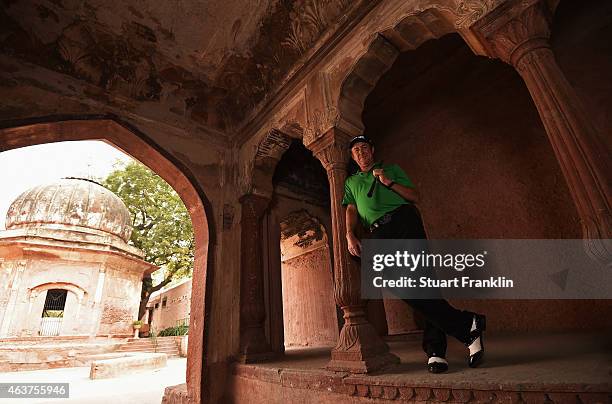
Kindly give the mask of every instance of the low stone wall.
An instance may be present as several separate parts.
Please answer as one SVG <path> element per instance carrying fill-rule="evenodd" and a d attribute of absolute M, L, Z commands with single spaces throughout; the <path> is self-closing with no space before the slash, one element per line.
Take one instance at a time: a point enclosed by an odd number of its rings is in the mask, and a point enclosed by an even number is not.
<path fill-rule="evenodd" d="M 4 342 L 0 344 L 0 372 L 36 370 L 65 367 L 85 366 L 89 364 L 91 355 L 110 354 L 117 350 L 125 341 L 121 340 L 100 340 L 92 342 L 78 340 L 72 341 L 52 341 L 48 339 L 35 341 L 18 341 Z"/>
<path fill-rule="evenodd" d="M 100 379 L 116 377 L 136 371 L 162 368 L 166 366 L 167 360 L 167 355 L 163 353 L 132 353 L 125 356 L 117 358 L 97 360 L 92 361 L 90 371 L 90 379 Z"/>
<path fill-rule="evenodd" d="M 177 342 L 179 344 L 179 348 L 180 356 L 183 357 L 187 357 L 188 347 L 188 335 L 183 335 L 185 336 L 177 337 L 179 338 Z"/>
<path fill-rule="evenodd" d="M 187 387 L 185 383 L 177 385 L 166 387 L 162 401 L 162 404 L 189 404 L 188 397 Z"/>
<path fill-rule="evenodd" d="M 609 403 L 611 398 L 609 385 L 562 384 L 537 381 L 522 384 L 481 382 L 477 380 L 467 380 L 463 382 L 445 382 L 443 378 L 427 382 L 398 379 L 398 374 L 391 374 L 385 377 L 364 375 L 351 375 L 340 372 L 329 372 L 322 370 L 296 370 L 260 367 L 252 365 L 236 365 L 233 374 L 230 378 L 227 395 L 233 404 L 274 404 L 297 403 L 340 404 L 370 404 L 413 403 L 445 404 L 452 403 L 541 403 L 556 404 Z M 180 401 L 170 401 L 175 396 L 170 396 L 162 402 L 168 404 L 183 403 Z"/>

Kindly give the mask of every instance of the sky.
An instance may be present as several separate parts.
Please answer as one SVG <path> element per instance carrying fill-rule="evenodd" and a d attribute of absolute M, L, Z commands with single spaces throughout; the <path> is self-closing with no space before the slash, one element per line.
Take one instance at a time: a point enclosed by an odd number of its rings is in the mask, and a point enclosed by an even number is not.
<path fill-rule="evenodd" d="M 74 141 L 72 142 L 58 142 L 15 149 L 0 153 L 0 229 L 4 229 L 6 213 L 11 203 L 23 192 L 37 185 L 54 182 L 64 177 L 81 177 L 97 179 L 105 178 L 107 174 L 111 172 L 118 163 L 130 161 L 131 157 L 102 141 Z"/>

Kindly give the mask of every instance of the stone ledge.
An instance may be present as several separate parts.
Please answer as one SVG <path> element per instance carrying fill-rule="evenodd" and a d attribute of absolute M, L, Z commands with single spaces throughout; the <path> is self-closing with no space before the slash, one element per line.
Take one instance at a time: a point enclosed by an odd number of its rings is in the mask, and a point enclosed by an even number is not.
<path fill-rule="evenodd" d="M 292 395 L 299 396 L 315 391 L 329 396 L 329 402 L 342 403 L 352 403 L 364 399 L 376 402 L 399 401 L 438 403 L 482 403 L 486 402 L 539 403 L 612 403 L 612 384 L 533 383 L 525 384 L 473 382 L 446 382 L 440 381 L 427 383 L 418 381 L 407 382 L 391 378 L 386 380 L 377 377 L 353 375 L 341 372 L 332 372 L 324 370 L 305 370 L 283 369 L 241 364 L 235 364 L 232 370 L 233 386 L 239 385 L 241 380 L 248 380 L 250 385 L 261 383 L 263 390 L 278 390 L 279 397 L 284 395 L 280 391 L 293 390 Z"/>
<path fill-rule="evenodd" d="M 166 387 L 164 393 L 163 399 L 162 400 L 162 404 L 189 404 L 188 396 L 187 387 L 185 383 L 177 385 Z"/>
<path fill-rule="evenodd" d="M 99 379 L 116 377 L 128 372 L 142 370 L 155 369 L 165 367 L 167 362 L 167 355 L 163 353 L 134 353 L 127 356 L 118 358 L 98 360 L 91 363 L 90 372 L 90 379 Z"/>

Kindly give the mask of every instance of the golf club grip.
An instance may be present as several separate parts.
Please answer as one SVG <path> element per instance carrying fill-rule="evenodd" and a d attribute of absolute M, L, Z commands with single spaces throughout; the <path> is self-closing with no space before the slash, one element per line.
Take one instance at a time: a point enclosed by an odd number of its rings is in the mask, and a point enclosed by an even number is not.
<path fill-rule="evenodd" d="M 370 198 L 372 197 L 377 183 L 379 181 L 378 177 L 374 176 L 374 180 L 367 194 L 367 197 Z M 382 167 L 383 162 L 381 159 L 380 163 L 380 167 Z M 374 169 L 375 168 L 372 168 L 372 173 Z"/>
<path fill-rule="evenodd" d="M 370 198 L 373 196 L 373 193 L 376 185 L 378 181 L 378 179 L 379 178 L 375 177 L 373 182 L 367 194 L 367 197 Z"/>

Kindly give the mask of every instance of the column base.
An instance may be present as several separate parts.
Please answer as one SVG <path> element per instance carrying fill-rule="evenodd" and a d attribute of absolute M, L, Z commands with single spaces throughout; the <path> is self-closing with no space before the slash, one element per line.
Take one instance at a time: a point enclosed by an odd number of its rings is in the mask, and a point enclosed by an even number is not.
<path fill-rule="evenodd" d="M 360 374 L 368 373 L 401 363 L 400 359 L 392 353 L 387 352 L 387 353 L 378 355 L 362 360 L 350 360 L 334 359 L 333 354 L 332 355 L 332 359 L 326 366 L 326 370 L 339 371 Z"/>
<path fill-rule="evenodd" d="M 244 354 L 240 354 L 237 359 L 238 362 L 245 364 L 249 364 L 265 362 L 277 358 L 281 355 L 277 352 L 275 352 L 269 351 L 271 352 L 250 353 Z"/>
<path fill-rule="evenodd" d="M 261 362 L 272 359 L 279 355 L 273 351 L 265 336 L 263 328 L 259 327 L 251 327 L 245 329 L 241 339 L 241 348 L 237 358 L 238 361 L 244 364 Z"/>
<path fill-rule="evenodd" d="M 375 371 L 388 366 L 401 363 L 399 358 L 389 352 L 388 346 L 377 333 L 373 326 L 366 320 L 364 311 L 362 306 L 343 306 L 345 323 L 340 333 L 338 343 L 331 353 L 331 360 L 326 367 L 328 370 L 339 371 L 344 371 L 352 373 L 367 373 Z"/>

